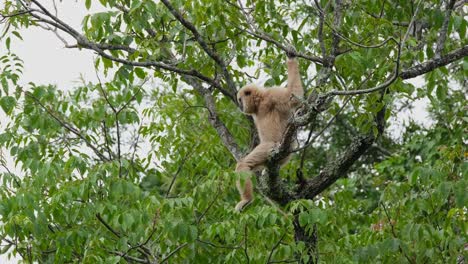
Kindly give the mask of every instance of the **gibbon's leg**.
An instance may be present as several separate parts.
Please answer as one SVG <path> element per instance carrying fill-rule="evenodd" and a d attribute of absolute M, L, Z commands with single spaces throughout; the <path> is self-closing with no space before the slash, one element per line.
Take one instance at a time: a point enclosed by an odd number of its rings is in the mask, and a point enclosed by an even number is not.
<path fill-rule="evenodd" d="M 300 98 L 303 98 L 304 94 L 304 92 L 301 81 L 300 75 L 299 66 L 298 62 L 296 58 L 288 58 L 287 61 L 287 69 L 288 73 L 287 88 L 291 93 Z"/>
<path fill-rule="evenodd" d="M 251 172 L 260 167 L 265 163 L 271 150 L 275 145 L 275 143 L 260 143 L 256 148 L 245 157 L 237 163 L 236 172 Z M 245 180 L 244 187 L 239 179 L 236 184 L 241 197 L 241 201 L 236 205 L 235 210 L 238 211 L 242 211 L 244 207 L 248 205 L 253 199 L 253 187 L 252 182 L 249 175 Z"/>

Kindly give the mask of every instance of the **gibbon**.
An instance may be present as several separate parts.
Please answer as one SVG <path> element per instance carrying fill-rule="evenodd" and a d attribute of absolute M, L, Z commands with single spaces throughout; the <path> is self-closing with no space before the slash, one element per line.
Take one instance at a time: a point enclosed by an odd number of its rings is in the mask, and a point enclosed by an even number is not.
<path fill-rule="evenodd" d="M 266 161 L 272 149 L 280 143 L 281 141 L 289 119 L 299 104 L 299 100 L 294 99 L 292 95 L 302 99 L 304 95 L 303 89 L 300 77 L 298 61 L 293 57 L 287 58 L 287 88 L 279 87 L 266 88 L 251 84 L 247 85 L 240 89 L 237 94 L 237 99 L 244 113 L 252 116 L 260 138 L 260 143 L 246 156 L 237 162 L 236 168 L 236 172 L 253 172 L 262 168 Z M 235 210 L 240 211 L 252 201 L 253 197 L 253 188 L 250 176 L 247 177 L 243 186 L 239 179 L 236 184 L 242 200 L 236 205 Z M 288 160 L 288 158 L 282 160 L 280 165 L 284 165 Z"/>

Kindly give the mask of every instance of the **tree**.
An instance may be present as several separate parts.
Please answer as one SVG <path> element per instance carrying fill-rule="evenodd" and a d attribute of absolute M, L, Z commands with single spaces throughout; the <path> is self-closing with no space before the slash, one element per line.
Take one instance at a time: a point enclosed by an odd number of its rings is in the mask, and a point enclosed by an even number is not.
<path fill-rule="evenodd" d="M 68 93 L 49 85 L 31 84 L 25 88 L 17 84 L 22 72 L 21 59 L 9 52 L 2 57 L 2 91 L 0 105 L 11 121 L 0 137 L 0 145 L 7 150 L 21 168 L 22 176 L 12 174 L 3 161 L 0 213 L 3 253 L 11 249 L 26 262 L 41 262 L 234 263 L 325 262 L 338 263 L 355 261 L 448 262 L 462 261 L 466 240 L 466 169 L 463 133 L 466 129 L 465 96 L 467 69 L 466 9 L 463 1 L 349 1 L 345 0 L 304 2 L 288 1 L 201 1 L 99 0 L 106 11 L 83 17 L 83 29 L 73 28 L 49 6 L 35 0 L 7 0 L 1 13 L 5 26 L 5 46 L 10 50 L 10 37 L 21 38 L 22 28 L 37 27 L 54 32 L 68 48 L 86 49 L 99 55 L 95 67 L 105 72 L 114 68 L 116 72 L 111 82 L 85 83 Z M 291 53 L 300 58 L 307 96 L 291 121 L 283 141 L 272 154 L 264 172 L 256 177 L 260 195 L 246 212 L 235 214 L 234 163 L 258 142 L 252 121 L 238 111 L 235 96 L 238 87 L 261 76 L 270 76 L 264 85 L 280 85 L 285 79 L 285 53 Z M 402 103 L 424 97 L 430 98 L 437 125 L 426 131 L 416 125 L 409 126 L 399 143 L 385 133 L 386 119 L 403 111 Z M 297 133 L 300 143 L 296 156 L 280 173 L 277 161 L 288 155 L 292 140 Z M 416 88 L 405 80 L 420 76 L 425 78 L 424 88 Z M 141 83 L 151 76 L 160 82 L 155 88 Z M 86 8 L 99 3 L 85 0 Z M 256 69 L 253 75 L 245 69 Z"/>

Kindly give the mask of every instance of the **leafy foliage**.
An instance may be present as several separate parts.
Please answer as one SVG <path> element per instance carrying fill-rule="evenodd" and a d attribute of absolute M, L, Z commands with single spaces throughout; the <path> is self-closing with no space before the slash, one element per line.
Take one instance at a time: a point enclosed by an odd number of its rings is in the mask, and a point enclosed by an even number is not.
<path fill-rule="evenodd" d="M 247 151 L 252 141 L 252 124 L 238 110 L 232 97 L 235 87 L 266 76 L 265 85 L 280 85 L 286 80 L 283 45 L 291 44 L 301 56 L 303 81 L 308 91 L 355 90 L 374 87 L 388 79 L 399 61 L 404 71 L 435 58 L 442 29 L 447 20 L 447 38 L 441 55 L 467 46 L 465 10 L 455 9 L 448 18 L 440 1 L 396 1 L 393 5 L 382 1 L 317 1 L 321 8 L 311 3 L 284 0 L 268 1 L 170 1 L 172 5 L 148 0 L 117 0 L 83 1 L 85 8 L 100 4 L 105 11 L 86 15 L 79 34 L 31 15 L 44 16 L 45 10 L 25 12 L 25 1 L 7 1 L 1 13 L 7 21 L 4 54 L 0 54 L 0 107 L 8 119 L 0 134 L 1 159 L 0 214 L 0 253 L 20 255 L 24 262 L 63 263 L 67 262 L 100 263 L 245 263 L 312 262 L 318 259 L 326 263 L 408 262 L 413 263 L 454 263 L 466 260 L 467 221 L 466 96 L 462 89 L 468 76 L 467 59 L 431 68 L 425 76 L 425 86 L 418 88 L 400 78 L 390 86 L 385 96 L 373 93 L 337 98 L 311 126 L 323 129 L 306 150 L 299 152 L 282 171 L 282 180 L 290 190 L 300 185 L 300 170 L 311 179 L 355 140 L 354 136 L 363 133 L 378 134 L 375 115 L 384 108 L 385 119 L 402 114 L 399 104 L 410 105 L 416 100 L 428 97 L 434 125 L 428 129 L 411 122 L 400 139 L 383 134 L 347 174 L 313 200 L 297 199 L 282 208 L 260 193 L 244 213 L 238 214 L 232 210 L 236 200 L 234 165 L 235 160 L 216 124 L 225 126 L 242 150 Z M 21 38 L 21 29 L 38 26 L 58 28 L 77 40 L 77 47 L 94 50 L 100 54 L 93 67 L 113 78 L 107 83 L 83 83 L 68 91 L 51 85 L 30 83 L 19 85 L 24 63 L 14 53 L 10 38 Z M 312 256 L 306 241 L 297 238 L 298 229 L 317 238 L 316 250 Z M 300 144 L 310 141 L 309 126 L 299 133 Z M 401 57 L 397 56 L 395 44 L 389 38 L 404 40 Z M 338 19 L 338 3 L 342 4 L 342 17 Z M 326 67 L 325 58 L 332 60 L 333 67 Z M 10 158 L 19 170 L 10 170 Z M 184 18 L 197 32 L 182 22 Z M 174 12 L 179 12 L 181 18 L 175 19 Z"/>

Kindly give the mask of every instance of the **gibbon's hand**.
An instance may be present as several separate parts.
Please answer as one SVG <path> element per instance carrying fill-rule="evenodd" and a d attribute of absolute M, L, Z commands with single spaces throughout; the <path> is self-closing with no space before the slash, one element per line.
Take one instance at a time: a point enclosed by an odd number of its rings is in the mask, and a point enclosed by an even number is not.
<path fill-rule="evenodd" d="M 295 47 L 290 44 L 289 44 L 287 45 L 286 46 L 286 53 L 287 57 L 291 59 L 296 57 L 297 56 L 297 52 L 295 48 Z"/>

